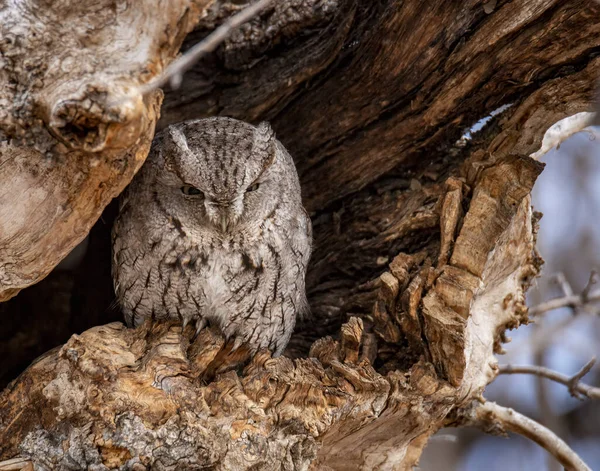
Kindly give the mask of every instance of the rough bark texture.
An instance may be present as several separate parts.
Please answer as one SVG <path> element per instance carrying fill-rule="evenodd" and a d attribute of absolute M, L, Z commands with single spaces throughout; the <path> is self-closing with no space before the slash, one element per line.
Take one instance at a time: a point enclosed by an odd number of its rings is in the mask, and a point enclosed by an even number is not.
<path fill-rule="evenodd" d="M 524 290 L 537 270 L 528 194 L 541 166 L 535 161 L 510 156 L 488 166 L 470 161 L 462 178 L 449 177 L 439 209 L 459 206 L 469 197 L 469 211 L 438 232 L 453 248 L 440 244 L 441 253 L 450 254 L 447 264 L 435 253 L 398 254 L 378 281 L 376 305 L 364 321 L 354 316 L 341 329 L 339 341 L 328 337 L 314 343 L 307 359 L 271 358 L 268 353 L 257 354 L 242 371 L 232 371 L 244 359 L 230 354 L 220 335 L 207 328 L 191 343 L 192 328 L 182 334 L 181 327 L 165 324 L 130 331 L 118 322 L 86 331 L 34 363 L 0 398 L 4 418 L 0 430 L 0 456 L 25 455 L 43 470 L 69 466 L 103 469 L 166 469 L 175 465 L 185 469 L 306 469 L 310 466 L 326 469 L 388 469 L 414 465 L 428 436 L 441 426 L 445 417 L 454 408 L 477 396 L 494 376 L 493 350 L 505 328 L 525 321 Z M 366 322 L 372 323 L 374 334 L 363 331 Z M 474 250 L 482 255 L 464 257 Z"/>
<path fill-rule="evenodd" d="M 143 96 L 136 92 L 137 87 L 159 73 L 176 54 L 186 34 L 193 28 L 209 0 L 161 2 L 155 0 L 133 1 L 36 1 L 26 2 L 0 2 L 0 301 L 8 299 L 24 288 L 40 280 L 84 238 L 110 200 L 121 192 L 144 161 L 153 136 L 162 97 L 160 91 Z M 154 14 L 159 7 L 161 15 Z"/>
<path fill-rule="evenodd" d="M 408 469 L 416 463 L 429 436 L 442 426 L 448 413 L 478 397 L 493 377 L 505 330 L 527 321 L 524 293 L 541 264 L 534 247 L 535 223 L 528 195 L 543 165 L 527 157 L 538 149 L 545 130 L 561 118 L 589 108 L 600 63 L 599 5 L 592 1 L 453 2 L 383 1 L 364 4 L 355 0 L 283 0 L 231 37 L 225 45 L 186 75 L 181 90 L 167 93 L 159 125 L 217 113 L 254 121 L 268 119 L 298 163 L 306 202 L 314 218 L 315 250 L 307 282 L 313 317 L 297 329 L 286 358 L 271 359 L 266 351 L 248 360 L 240 351 L 233 356 L 218 334 L 207 328 L 194 340 L 178 326 L 165 324 L 129 330 L 116 323 L 90 329 L 37 361 L 0 395 L 0 458 L 25 457 L 41 469 L 216 469 Z M 240 5 L 218 0 L 185 44 L 195 43 Z M 502 105 L 512 105 L 470 140 L 460 139 L 467 128 Z"/>

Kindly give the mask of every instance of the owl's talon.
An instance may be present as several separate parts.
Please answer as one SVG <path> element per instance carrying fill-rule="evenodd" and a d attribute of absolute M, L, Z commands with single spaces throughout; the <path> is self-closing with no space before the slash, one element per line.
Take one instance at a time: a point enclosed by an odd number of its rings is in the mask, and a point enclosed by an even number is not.
<path fill-rule="evenodd" d="M 196 329 L 195 336 L 197 336 L 200 332 L 200 331 L 206 327 L 207 323 L 206 319 L 204 318 L 199 318 L 196 322 Z"/>
<path fill-rule="evenodd" d="M 243 338 L 241 337 L 237 337 L 234 342 L 231 352 L 234 352 L 240 348 L 244 342 Z"/>
<path fill-rule="evenodd" d="M 190 318 L 186 317 L 183 318 L 182 327 L 182 333 L 185 330 L 189 322 Z"/>

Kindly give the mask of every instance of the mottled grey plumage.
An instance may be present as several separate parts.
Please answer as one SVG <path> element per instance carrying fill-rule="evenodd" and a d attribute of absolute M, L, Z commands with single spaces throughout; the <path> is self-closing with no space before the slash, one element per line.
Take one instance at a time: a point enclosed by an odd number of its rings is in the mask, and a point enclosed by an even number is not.
<path fill-rule="evenodd" d="M 261 123 L 258 127 L 230 118 L 212 118 L 185 122 L 171 126 L 157 135 L 148 159 L 122 197 L 119 215 L 113 228 L 113 275 L 117 297 L 128 324 L 138 325 L 146 318 L 179 318 L 185 325 L 193 319 L 201 329 L 208 322 L 219 327 L 227 338 L 235 338 L 235 347 L 245 343 L 253 351 L 266 347 L 280 355 L 287 344 L 295 324 L 296 315 L 305 311 L 305 274 L 311 247 L 311 223 L 302 206 L 298 177 L 291 157 L 278 141 L 267 123 Z"/>

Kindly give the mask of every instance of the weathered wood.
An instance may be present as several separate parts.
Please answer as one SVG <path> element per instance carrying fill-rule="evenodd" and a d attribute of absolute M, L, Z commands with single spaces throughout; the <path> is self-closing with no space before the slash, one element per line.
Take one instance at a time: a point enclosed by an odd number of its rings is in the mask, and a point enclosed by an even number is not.
<path fill-rule="evenodd" d="M 545 130 L 561 118 L 589 109 L 599 73 L 600 24 L 596 21 L 600 6 L 591 0 L 498 2 L 489 14 L 480 2 L 379 2 L 366 9 L 353 0 L 325 1 L 306 0 L 295 4 L 321 6 L 310 16 L 304 8 L 288 22 L 279 15 L 268 21 L 270 36 L 239 32 L 214 56 L 202 62 L 184 82 L 180 91 L 167 92 L 159 126 L 193 117 L 220 114 L 253 121 L 269 118 L 278 136 L 294 156 L 300 172 L 305 204 L 312 212 L 316 244 L 307 282 L 311 307 L 318 321 L 294 339 L 296 351 L 305 353 L 314 339 L 336 332 L 348 313 L 369 311 L 374 292 L 364 287 L 384 271 L 385 261 L 401 251 L 418 252 L 439 222 L 429 211 L 420 211 L 426 199 L 428 208 L 438 203 L 441 191 L 434 187 L 476 149 L 496 155 L 528 155 L 538 150 Z M 503 105 L 512 105 L 482 134 L 465 148 L 459 138 L 475 123 Z M 190 44 L 205 35 L 213 20 L 211 15 L 185 41 Z M 280 2 L 279 11 L 285 11 L 292 2 Z M 249 30 L 261 31 L 258 19 Z"/>
<path fill-rule="evenodd" d="M 315 249 L 307 281 L 313 316 L 299 327 L 287 352 L 295 360 L 260 354 L 243 365 L 243 351 L 233 358 L 221 337 L 208 328 L 193 342 L 190 333 L 168 324 L 129 330 L 117 323 L 88 330 L 36 362 L 0 396 L 0 459 L 22 456 L 50 469 L 71 463 L 98 469 L 165 469 L 169 467 L 230 469 L 408 469 L 416 463 L 430 435 L 443 425 L 447 414 L 477 398 L 493 378 L 504 330 L 528 321 L 523 295 L 541 262 L 534 249 L 535 230 L 529 194 L 542 165 L 527 157 L 538 149 L 545 130 L 558 119 L 589 108 L 600 64 L 596 55 L 600 44 L 599 7 L 594 1 L 498 1 L 492 12 L 479 1 L 454 2 L 382 1 L 366 6 L 355 0 L 289 0 L 278 2 L 185 76 L 181 90 L 167 92 L 160 124 L 217 113 L 254 121 L 268 119 L 299 164 L 306 202 L 313 214 Z M 186 43 L 194 43 L 240 5 L 218 0 Z M 468 127 L 502 105 L 512 104 L 471 140 L 460 139 Z"/>
<path fill-rule="evenodd" d="M 360 318 L 352 318 L 342 329 L 340 342 L 326 337 L 314 343 L 308 358 L 293 360 L 283 357 L 272 360 L 267 352 L 255 356 L 240 374 L 227 369 L 239 364 L 239 357 L 232 357 L 220 336 L 208 328 L 192 343 L 192 327 L 184 334 L 179 326 L 162 324 L 129 330 L 118 324 L 92 328 L 36 362 L 0 396 L 3 419 L 0 425 L 0 456 L 8 458 L 21 453 L 48 470 L 63 467 L 69 462 L 99 469 L 160 469 L 175 465 L 188 469 L 307 469 L 309 464 L 337 469 L 384 469 L 401 464 L 405 468 L 415 463 L 428 436 L 441 426 L 449 411 L 480 394 L 494 375 L 494 345 L 499 342 L 499 333 L 527 319 L 523 293 L 537 270 L 528 194 L 542 166 L 531 159 L 509 157 L 487 162 L 480 172 L 470 171 L 482 162 L 467 162 L 460 178 L 473 192 L 464 192 L 470 203 L 453 246 L 449 263 L 434 269 L 437 256 L 415 258 L 410 272 L 399 270 L 395 259 L 380 280 L 381 309 L 389 309 L 385 316 L 374 316 L 374 332 L 396 331 L 396 339 L 379 333 L 380 352 L 373 364 L 361 355 L 364 325 Z M 401 320 L 405 315 L 401 301 L 411 282 L 419 276 L 424 278 L 416 332 L 406 332 Z M 477 264 L 464 266 L 464 248 L 480 253 Z M 422 339 L 417 351 L 405 341 L 409 334 Z M 456 180 L 451 178 L 448 194 L 452 193 Z"/>
<path fill-rule="evenodd" d="M 135 92 L 138 86 L 158 74 L 177 53 L 183 39 L 196 23 L 208 0 L 179 0 L 166 3 L 153 0 L 133 2 L 125 0 L 103 2 L 64 1 L 60 2 L 1 2 L 0 7 L 0 235 L 0 301 L 8 299 L 21 289 L 40 280 L 84 238 L 110 200 L 122 191 L 146 157 L 158 117 L 162 94 L 155 92 L 144 97 Z"/>
<path fill-rule="evenodd" d="M 240 30 L 214 58 L 202 62 L 182 85 L 182 90 L 167 92 L 160 126 L 194 117 L 221 114 L 253 121 L 267 118 L 298 163 L 307 207 L 312 211 L 323 211 L 329 204 L 376 181 L 399 166 L 399 174 L 418 162 L 425 166 L 448 157 L 438 149 L 449 150 L 466 129 L 502 105 L 520 103 L 537 90 L 563 78 L 568 83 L 596 57 L 600 43 L 599 5 L 592 0 L 540 0 L 498 1 L 490 14 L 482 1 L 472 0 L 459 2 L 381 1 L 365 5 L 355 0 L 278 1 L 277 11 L 292 13 L 275 15 L 265 23 L 269 33 L 261 33 L 259 20 L 254 22 L 256 35 Z M 583 80 L 581 92 L 555 95 L 555 105 L 545 124 L 554 124 L 556 116 L 587 108 L 594 81 Z M 199 28 L 185 40 L 190 43 L 207 33 Z M 541 116 L 546 105 L 539 100 Z"/>

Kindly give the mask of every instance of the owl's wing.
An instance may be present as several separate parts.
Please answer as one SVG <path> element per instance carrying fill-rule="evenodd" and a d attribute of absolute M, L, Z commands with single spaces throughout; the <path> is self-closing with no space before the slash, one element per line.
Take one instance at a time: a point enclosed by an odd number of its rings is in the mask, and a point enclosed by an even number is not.
<path fill-rule="evenodd" d="M 301 215 L 301 232 L 306 235 L 302 242 L 305 246 L 302 251 L 303 253 L 303 258 L 305 269 L 306 269 L 312 250 L 313 235 L 312 226 L 312 222 L 308 213 L 304 207 L 301 207 L 302 210 Z"/>
<path fill-rule="evenodd" d="M 312 224 L 309 215 L 302 206 L 300 214 L 298 218 L 298 228 L 297 233 L 292 239 L 292 245 L 294 253 L 299 254 L 298 262 L 300 266 L 301 276 L 296 285 L 298 313 L 301 319 L 310 316 L 310 308 L 306 297 L 305 276 L 312 250 Z"/>

